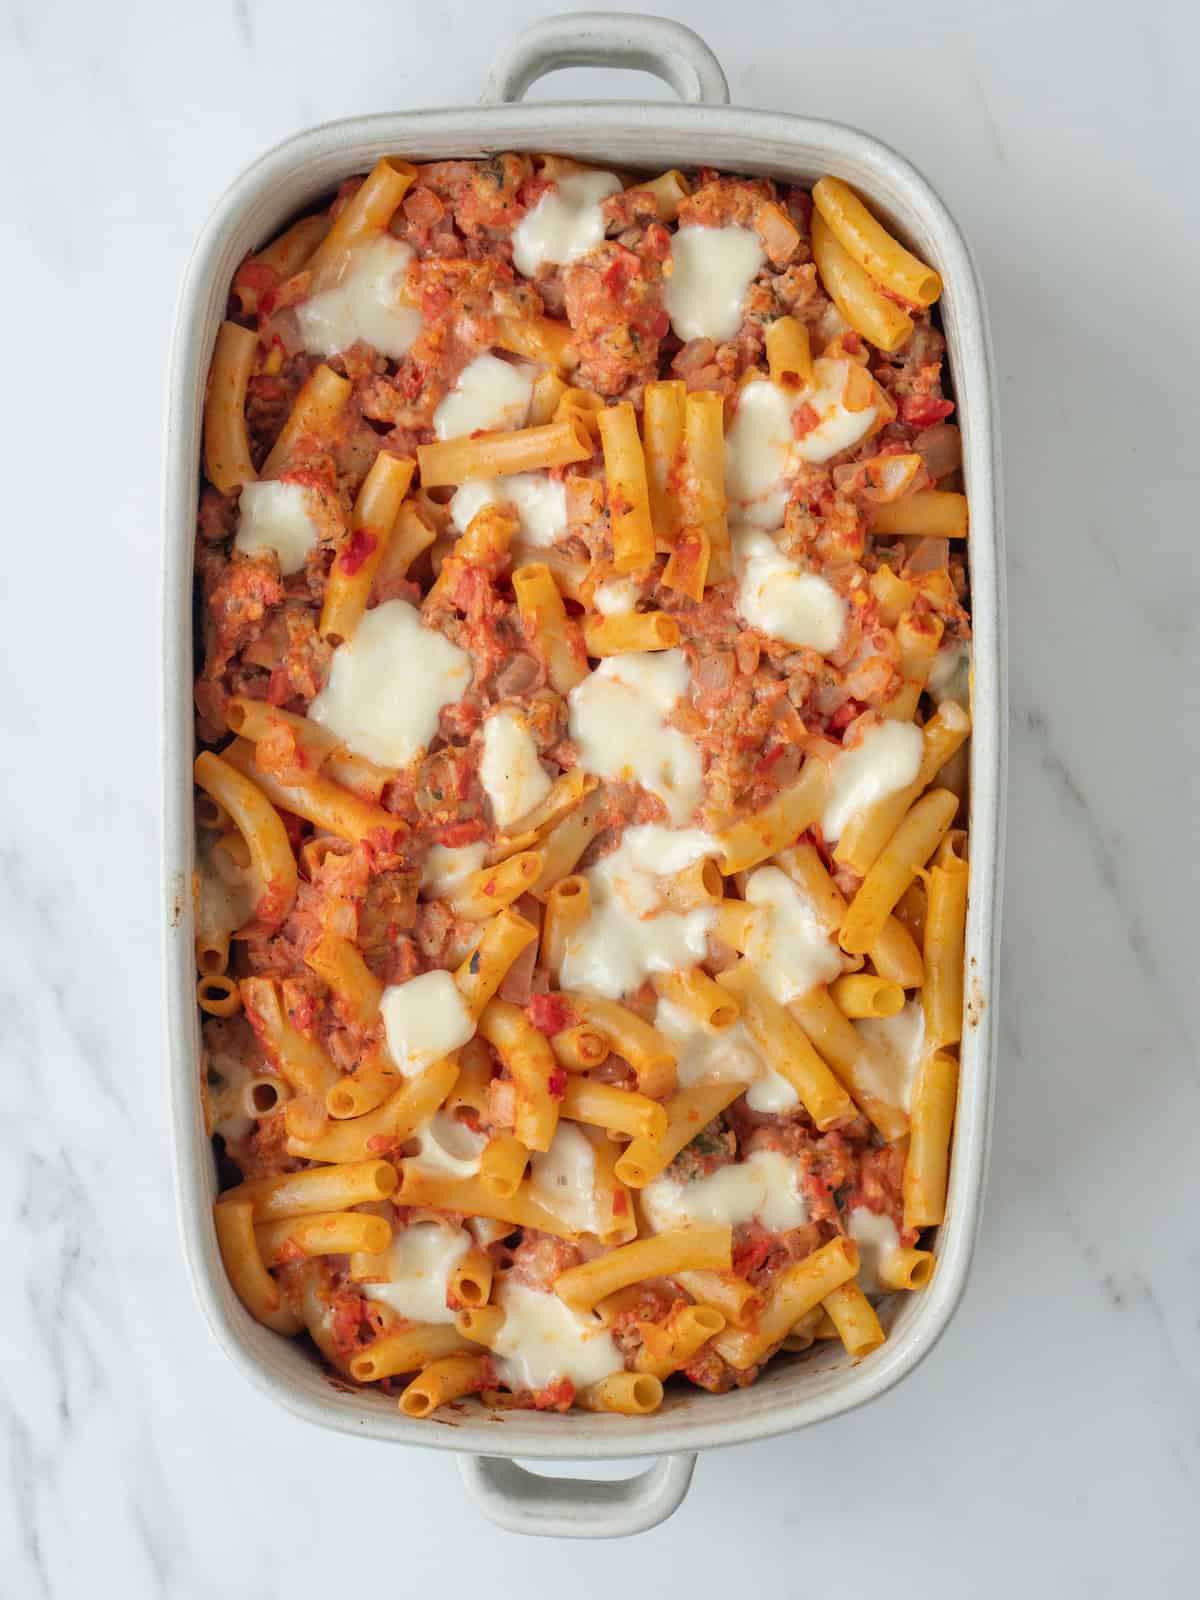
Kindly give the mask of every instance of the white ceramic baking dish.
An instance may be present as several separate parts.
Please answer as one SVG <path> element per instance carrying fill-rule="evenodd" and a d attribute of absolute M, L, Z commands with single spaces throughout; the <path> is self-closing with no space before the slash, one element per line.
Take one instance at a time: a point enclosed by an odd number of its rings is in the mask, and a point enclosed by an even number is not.
<path fill-rule="evenodd" d="M 481 107 L 397 113 L 330 124 L 290 139 L 254 164 L 227 192 L 201 234 L 183 284 L 173 347 L 167 439 L 163 613 L 164 799 L 167 1021 L 180 1218 L 195 1291 L 217 1339 L 241 1373 L 297 1415 L 322 1426 L 383 1440 L 460 1452 L 465 1477 L 488 1515 L 512 1531 L 609 1537 L 644 1530 L 669 1516 L 687 1492 L 698 1450 L 790 1432 L 865 1403 L 906 1376 L 939 1340 L 963 1292 L 980 1214 L 989 1131 L 995 1013 L 1005 733 L 1000 510 L 988 335 L 976 272 L 960 231 L 935 193 L 909 164 L 874 139 L 841 125 L 790 115 L 730 108 L 724 73 L 707 46 L 682 25 L 656 18 L 594 13 L 547 19 L 521 36 L 493 69 Z M 848 180 L 944 278 L 943 312 L 973 520 L 969 549 L 975 628 L 970 904 L 967 929 L 968 1005 L 947 1220 L 938 1233 L 938 1270 L 926 1292 L 898 1297 L 882 1311 L 890 1336 L 882 1350 L 857 1364 L 831 1343 L 774 1363 L 756 1387 L 722 1396 L 671 1390 L 660 1414 L 646 1418 L 486 1411 L 474 1405 L 434 1423 L 407 1419 L 385 1396 L 332 1383 L 303 1349 L 256 1324 L 236 1301 L 222 1270 L 210 1217 L 216 1170 L 200 1111 L 190 883 L 194 848 L 192 810 L 192 552 L 205 376 L 232 273 L 246 252 L 265 243 L 295 212 L 388 152 L 426 160 L 506 150 L 557 152 L 626 169 L 712 166 L 785 180 L 809 181 L 828 171 Z M 564 65 L 636 66 L 665 79 L 685 103 L 596 102 L 520 104 L 525 89 L 542 75 Z M 511 1458 L 578 1459 L 659 1457 L 649 1469 L 623 1482 L 597 1482 L 527 1473 Z"/>

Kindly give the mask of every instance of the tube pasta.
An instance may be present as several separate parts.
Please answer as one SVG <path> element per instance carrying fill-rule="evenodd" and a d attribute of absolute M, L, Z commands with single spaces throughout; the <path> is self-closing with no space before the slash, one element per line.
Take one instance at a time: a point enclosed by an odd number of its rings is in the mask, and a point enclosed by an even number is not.
<path fill-rule="evenodd" d="M 663 1379 L 687 1364 L 704 1344 L 726 1326 L 726 1318 L 719 1310 L 708 1305 L 679 1305 L 674 1308 L 664 1323 L 655 1325 L 656 1338 L 652 1349 L 649 1329 L 643 1324 L 645 1342 L 635 1358 L 635 1370 Z"/>
<path fill-rule="evenodd" d="M 399 1178 L 390 1162 L 379 1159 L 366 1160 L 313 1168 L 276 1177 L 248 1180 L 220 1195 L 220 1203 L 249 1202 L 253 1209 L 253 1219 L 256 1224 L 304 1215 L 346 1210 L 359 1204 L 387 1199 L 395 1192 Z"/>
<path fill-rule="evenodd" d="M 491 1257 L 477 1245 L 472 1245 L 451 1270 L 448 1282 L 448 1305 L 459 1309 L 483 1307 L 487 1303 L 491 1290 L 494 1268 Z"/>
<path fill-rule="evenodd" d="M 418 1076 L 404 1081 L 380 1106 L 365 1115 L 333 1123 L 315 1133 L 293 1131 L 293 1123 L 286 1121 L 291 1105 L 285 1111 L 288 1154 L 313 1160 L 342 1163 L 363 1159 L 380 1150 L 401 1145 L 442 1104 L 459 1074 L 454 1057 L 447 1057 L 435 1063 Z"/>
<path fill-rule="evenodd" d="M 458 1212 L 468 1216 L 491 1217 L 515 1227 L 532 1227 L 571 1241 L 578 1235 L 532 1196 L 526 1180 L 514 1194 L 503 1198 L 488 1192 L 478 1178 L 454 1179 L 426 1173 L 403 1161 L 397 1201 L 401 1204 L 423 1206 Z"/>
<path fill-rule="evenodd" d="M 913 330 L 913 322 L 900 307 L 880 293 L 865 270 L 854 261 L 831 231 L 818 210 L 812 218 L 812 250 L 822 284 L 841 315 L 854 330 L 882 350 L 891 353 L 907 341 Z"/>
<path fill-rule="evenodd" d="M 724 405 L 722 394 L 709 390 L 693 390 L 685 398 L 684 435 L 685 476 L 687 487 L 686 530 L 704 536 L 709 553 L 706 583 L 719 583 L 732 574 L 732 556 L 728 530 L 725 482 Z"/>
<path fill-rule="evenodd" d="M 659 1139 L 633 1138 L 618 1157 L 615 1167 L 616 1176 L 630 1188 L 641 1189 L 663 1172 L 685 1146 L 745 1090 L 742 1082 L 696 1085 L 677 1091 L 666 1104 L 667 1130 Z"/>
<path fill-rule="evenodd" d="M 253 1207 L 247 1200 L 219 1203 L 213 1209 L 218 1246 L 227 1275 L 237 1297 L 257 1321 L 285 1336 L 293 1336 L 300 1331 L 302 1323 L 285 1300 L 278 1284 L 270 1275 L 259 1253 L 253 1222 Z"/>
<path fill-rule="evenodd" d="M 218 331 L 207 387 L 204 416 L 205 473 L 221 494 L 228 494 L 257 478 L 250 454 L 245 412 L 247 387 L 257 353 L 258 339 L 256 332 L 226 320 Z"/>
<path fill-rule="evenodd" d="M 674 648 L 680 641 L 680 627 L 673 618 L 661 612 L 653 611 L 589 617 L 584 627 L 584 638 L 588 656 L 598 658 L 632 652 L 656 651 Z"/>
<path fill-rule="evenodd" d="M 950 1142 L 955 1110 L 958 1078 L 958 1061 L 943 1050 L 926 1056 L 919 1068 L 913 1094 L 910 1144 L 905 1164 L 903 1182 L 903 1220 L 906 1229 L 934 1226 L 944 1221 L 948 1180 Z"/>
<path fill-rule="evenodd" d="M 872 533 L 884 535 L 905 535 L 932 538 L 965 539 L 968 535 L 968 503 L 965 495 L 947 490 L 925 489 L 911 493 L 891 502 L 877 505 L 872 518 Z"/>
<path fill-rule="evenodd" d="M 484 924 L 478 943 L 454 974 L 455 981 L 469 1012 L 477 1021 L 487 1004 L 495 994 L 512 964 L 528 944 L 537 938 L 537 930 L 531 923 L 510 908 L 505 908 Z"/>
<path fill-rule="evenodd" d="M 912 304 L 926 308 L 938 299 L 942 291 L 941 277 L 901 245 L 872 215 L 852 188 L 840 179 L 824 176 L 813 186 L 813 199 L 817 210 L 832 234 L 847 253 L 873 280 Z"/>
<path fill-rule="evenodd" d="M 567 323 L 540 316 L 522 318 L 499 316 L 495 319 L 494 346 L 534 362 L 539 362 L 560 372 L 568 372 L 578 365 L 578 354 L 574 347 L 572 330 Z"/>
<path fill-rule="evenodd" d="M 571 874 L 599 830 L 599 817 L 603 803 L 600 791 L 593 791 L 576 809 L 570 812 L 544 835 L 541 847 L 542 871 L 528 889 L 536 898 L 545 901 L 556 884 Z"/>
<path fill-rule="evenodd" d="M 579 875 L 569 875 L 558 880 L 545 893 L 540 952 L 541 964 L 552 977 L 557 977 L 563 963 L 572 934 L 588 920 L 591 908 L 590 887 L 586 878 Z"/>
<path fill-rule="evenodd" d="M 655 552 L 655 536 L 651 520 L 646 467 L 633 406 L 626 400 L 598 411 L 597 421 L 604 454 L 614 565 L 618 572 L 642 572 L 651 565 Z"/>
<path fill-rule="evenodd" d="M 739 1328 L 754 1326 L 765 1303 L 765 1296 L 746 1280 L 731 1273 L 702 1270 L 677 1272 L 675 1278 L 682 1288 L 705 1307 L 722 1315 L 728 1325 Z"/>
<path fill-rule="evenodd" d="M 504 1310 L 491 1304 L 477 1307 L 467 1307 L 459 1311 L 455 1318 L 455 1327 L 460 1334 L 478 1344 L 491 1348 L 506 1319 Z"/>
<path fill-rule="evenodd" d="M 640 1093 L 659 1100 L 674 1090 L 677 1081 L 676 1052 L 664 1037 L 649 1023 L 629 1008 L 611 1000 L 564 990 L 563 996 L 579 1016 L 607 1038 L 613 1051 L 630 1063 L 636 1073 Z"/>
<path fill-rule="evenodd" d="M 407 162 L 393 157 L 382 157 L 345 206 L 309 262 L 313 292 L 336 285 L 346 273 L 354 249 L 384 231 L 417 174 L 417 169 Z"/>
<path fill-rule="evenodd" d="M 825 805 L 829 781 L 828 767 L 820 759 L 808 757 L 797 782 L 781 792 L 770 804 L 752 816 L 737 822 L 716 837 L 723 856 L 721 868 L 726 876 L 753 867 L 775 855 L 795 841 L 800 834 L 817 821 Z"/>
<path fill-rule="evenodd" d="M 917 779 L 906 788 L 889 794 L 849 820 L 834 851 L 834 860 L 864 878 L 915 802 L 950 758 L 964 743 L 970 730 L 970 721 L 965 712 L 953 702 L 945 702 L 922 729 L 923 751 Z"/>
<path fill-rule="evenodd" d="M 886 1141 L 891 1142 L 904 1136 L 908 1129 L 908 1119 L 902 1108 L 889 1102 L 881 1095 L 878 1068 L 870 1045 L 840 1010 L 825 987 L 818 987 L 792 1001 L 788 1009 L 801 1025 L 819 1053 L 829 1063 L 855 1103 L 872 1122 Z"/>
<path fill-rule="evenodd" d="M 674 548 L 680 529 L 678 489 L 678 476 L 684 433 L 685 384 L 681 379 L 648 383 L 645 390 L 643 405 L 644 452 L 651 521 L 654 529 L 656 548 L 670 550 Z"/>
<path fill-rule="evenodd" d="M 483 1388 L 485 1370 L 483 1358 L 475 1355 L 457 1355 L 446 1357 L 432 1363 L 406 1387 L 399 1398 L 399 1408 L 406 1415 L 417 1418 L 425 1417 L 441 1406 Z"/>
<path fill-rule="evenodd" d="M 295 860 L 282 822 L 261 785 L 221 757 L 206 751 L 195 758 L 194 769 L 195 782 L 228 811 L 248 848 L 252 865 L 265 891 L 255 909 L 255 922 L 268 929 L 276 927 L 286 918 L 294 900 L 298 879 Z"/>
<path fill-rule="evenodd" d="M 323 363 L 316 367 L 303 384 L 281 431 L 262 466 L 261 477 L 276 477 L 301 438 L 326 432 L 341 415 L 349 399 L 352 389 L 351 383 Z"/>
<path fill-rule="evenodd" d="M 588 675 L 586 653 L 578 626 L 568 620 L 561 594 L 548 566 L 542 562 L 519 567 L 513 574 L 512 581 L 520 615 L 526 636 L 544 659 L 551 684 L 561 694 L 565 695 Z"/>
<path fill-rule="evenodd" d="M 424 488 L 457 485 L 470 478 L 503 476 L 549 468 L 589 460 L 593 452 L 590 434 L 576 414 L 570 414 L 548 424 L 501 433 L 474 435 L 418 446 L 417 456 Z"/>
<path fill-rule="evenodd" d="M 304 957 L 306 965 L 326 982 L 337 996 L 341 1012 L 347 1020 L 365 1027 L 373 1026 L 379 1019 L 383 985 L 368 967 L 357 947 L 348 940 L 326 931 Z"/>
<path fill-rule="evenodd" d="M 570 1119 L 587 1123 L 635 1138 L 644 1138 L 656 1143 L 666 1135 L 668 1121 L 667 1110 L 659 1103 L 642 1094 L 574 1075 L 568 1080 L 561 1102 L 561 1114 Z"/>
<path fill-rule="evenodd" d="M 661 581 L 662 585 L 696 601 L 703 599 L 712 563 L 712 547 L 707 533 L 701 530 L 688 529 L 678 534 L 662 574 Z M 719 581 L 715 574 L 711 581 Z"/>
<path fill-rule="evenodd" d="M 404 820 L 373 804 L 363 801 L 339 784 L 318 774 L 300 783 L 285 782 L 257 767 L 253 744 L 237 738 L 223 752 L 223 759 L 253 781 L 273 804 L 353 843 L 377 840 L 390 841 L 409 830 Z"/>
<path fill-rule="evenodd" d="M 857 1359 L 870 1354 L 885 1342 L 886 1336 L 874 1309 L 855 1279 L 850 1279 L 830 1291 L 820 1302 L 829 1316 L 848 1354 Z"/>
<path fill-rule="evenodd" d="M 217 1017 L 231 1017 L 241 1009 L 241 997 L 236 980 L 222 973 L 210 973 L 201 976 L 196 985 L 197 1004 L 205 1014 Z"/>
<path fill-rule="evenodd" d="M 415 469 L 415 461 L 384 450 L 377 455 L 356 497 L 348 540 L 335 556 L 327 578 L 319 625 L 320 635 L 335 646 L 353 637 L 366 611 L 371 589 Z"/>
<path fill-rule="evenodd" d="M 939 847 L 927 877 L 928 910 L 924 928 L 925 983 L 922 996 L 924 1010 L 926 1046 L 933 1050 L 956 1044 L 961 1040 L 964 1002 L 964 960 L 968 873 L 967 863 L 961 853 L 965 836 L 951 831 Z"/>
<path fill-rule="evenodd" d="M 731 1261 L 731 1230 L 728 1225 L 694 1227 L 656 1234 L 633 1242 L 570 1268 L 558 1275 L 553 1290 L 566 1305 L 580 1313 L 592 1311 L 599 1301 L 617 1290 L 650 1277 L 669 1276 L 680 1270 L 711 1269 L 728 1269 Z"/>
<path fill-rule="evenodd" d="M 659 221 L 672 222 L 676 220 L 680 205 L 691 194 L 691 187 L 682 173 L 672 168 L 651 181 L 638 180 L 634 186 L 652 194 L 655 198 L 658 209 Z"/>
<path fill-rule="evenodd" d="M 368 1052 L 352 1073 L 343 1077 L 326 1090 L 324 1107 L 331 1118 L 342 1119 L 358 1117 L 376 1109 L 399 1087 L 402 1080 L 384 1046 L 380 1045 Z"/>
<path fill-rule="evenodd" d="M 487 1191 L 500 1199 L 506 1199 L 516 1193 L 524 1176 L 529 1159 L 529 1148 L 514 1135 L 503 1131 L 494 1134 L 482 1153 L 480 1161 L 479 1180 Z"/>
<path fill-rule="evenodd" d="M 550 1083 L 558 1069 L 547 1038 L 532 1026 L 522 1009 L 514 1004 L 493 999 L 483 1009 L 478 1019 L 478 1033 L 496 1049 L 516 1084 L 516 1116 L 514 1131 L 517 1139 L 530 1150 L 549 1151 L 559 1118 L 560 1104 L 551 1094 Z"/>
<path fill-rule="evenodd" d="M 426 1368 L 435 1362 L 456 1354 L 470 1354 L 474 1342 L 465 1337 L 454 1325 L 414 1323 L 382 1334 L 368 1346 L 350 1358 L 349 1371 L 356 1381 L 363 1383 L 374 1382 Z"/>
<path fill-rule="evenodd" d="M 813 379 L 812 357 L 807 327 L 793 316 L 785 315 L 768 324 L 765 333 L 765 345 L 771 379 L 780 387 L 791 390 L 801 389 L 811 384 Z"/>
<path fill-rule="evenodd" d="M 697 967 L 686 971 L 656 975 L 652 981 L 657 993 L 688 1011 L 693 1017 L 710 1027 L 721 1029 L 731 1026 L 740 1014 L 740 1005 L 736 997 Z"/>
<path fill-rule="evenodd" d="M 878 1268 L 878 1275 L 882 1286 L 892 1290 L 915 1290 L 926 1286 L 932 1276 L 937 1261 L 932 1251 L 899 1246 L 883 1256 Z"/>
<path fill-rule="evenodd" d="M 658 1377 L 652 1374 L 633 1372 L 617 1372 L 586 1387 L 576 1397 L 577 1402 L 585 1411 L 612 1412 L 624 1415 L 645 1415 L 656 1411 L 663 1401 L 663 1386 Z"/>
<path fill-rule="evenodd" d="M 884 1018 L 898 1015 L 905 1002 L 904 989 L 899 983 L 875 974 L 855 973 L 844 975 L 829 986 L 829 995 L 843 1015 L 849 1019 L 864 1018 Z"/>
<path fill-rule="evenodd" d="M 717 981 L 734 995 L 741 1005 L 742 1017 L 754 1041 L 771 1066 L 792 1085 L 819 1130 L 840 1126 L 853 1118 L 854 1109 L 846 1090 L 821 1058 L 793 1014 L 772 997 L 744 959 L 738 965 L 720 974 Z"/>
<path fill-rule="evenodd" d="M 471 874 L 446 897 L 453 914 L 468 920 L 483 920 L 530 891 L 541 875 L 544 863 L 542 851 L 520 851 L 494 866 L 486 866 Z"/>
<path fill-rule="evenodd" d="M 889 918 L 867 954 L 879 977 L 899 985 L 903 989 L 919 987 L 924 983 L 924 965 L 922 956 L 912 935 L 894 913 Z"/>
<path fill-rule="evenodd" d="M 292 1026 L 285 1015 L 278 980 L 266 977 L 252 976 L 239 981 L 243 1005 L 264 1053 L 274 1069 L 301 1095 L 323 1098 L 326 1092 L 338 1079 L 338 1070 L 320 1043 Z"/>
<path fill-rule="evenodd" d="M 585 1072 L 601 1063 L 610 1053 L 608 1041 L 599 1031 L 590 1025 L 580 1023 L 561 1031 L 550 1038 L 551 1046 L 560 1065 L 570 1072 Z"/>
<path fill-rule="evenodd" d="M 347 1253 L 354 1251 L 383 1252 L 392 1237 L 392 1225 L 382 1217 L 355 1212 L 329 1212 L 274 1220 L 256 1225 L 255 1233 L 262 1259 L 271 1265 L 281 1265 L 296 1258 L 297 1254 L 308 1256 Z"/>
<path fill-rule="evenodd" d="M 713 1348 L 735 1369 L 744 1370 L 762 1360 L 790 1331 L 800 1318 L 819 1304 L 837 1287 L 855 1276 L 859 1265 L 857 1248 L 852 1240 L 839 1236 L 800 1261 L 783 1270 L 776 1279 L 755 1328 L 726 1328 L 712 1340 Z"/>
<path fill-rule="evenodd" d="M 935 788 L 916 802 L 864 879 L 848 909 L 840 934 L 841 947 L 850 954 L 865 953 L 878 937 L 900 896 L 936 848 L 949 828 L 958 807 L 958 797 L 946 790 Z"/>

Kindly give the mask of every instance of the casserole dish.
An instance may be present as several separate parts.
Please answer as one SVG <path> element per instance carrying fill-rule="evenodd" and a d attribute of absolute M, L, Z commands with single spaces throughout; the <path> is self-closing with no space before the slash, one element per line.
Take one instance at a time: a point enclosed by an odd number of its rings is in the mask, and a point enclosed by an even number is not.
<path fill-rule="evenodd" d="M 255 164 L 227 193 L 201 235 L 183 285 L 173 354 L 168 421 L 164 566 L 164 821 L 167 1013 L 179 1203 L 187 1258 L 205 1314 L 224 1349 L 247 1376 L 304 1419 L 350 1433 L 458 1451 L 469 1483 L 487 1514 L 511 1531 L 607 1537 L 641 1531 L 670 1516 L 688 1489 L 697 1450 L 774 1435 L 838 1414 L 885 1392 L 933 1348 L 963 1292 L 980 1213 L 990 1118 L 1004 741 L 999 510 L 987 333 L 974 267 L 955 224 L 925 182 L 900 158 L 863 134 L 833 124 L 780 114 L 731 110 L 723 72 L 709 50 L 687 29 L 659 18 L 582 14 L 548 19 L 525 33 L 492 71 L 482 108 L 401 113 L 347 121 L 294 137 Z M 389 151 L 428 159 L 544 149 L 627 168 L 641 165 L 650 147 L 655 167 L 718 164 L 725 170 L 805 182 L 827 172 L 846 179 L 944 278 L 943 319 L 964 445 L 964 473 L 973 511 L 969 556 L 975 616 L 971 793 L 972 877 L 966 941 L 967 1009 L 947 1217 L 938 1236 L 939 1268 L 929 1289 L 882 1308 L 889 1342 L 865 1364 L 828 1345 L 775 1365 L 754 1388 L 720 1396 L 670 1392 L 661 1412 L 647 1419 L 469 1409 L 433 1428 L 404 1416 L 381 1394 L 353 1392 L 327 1378 L 307 1356 L 253 1321 L 237 1301 L 222 1268 L 210 1216 L 217 1178 L 197 1092 L 199 1034 L 195 1015 L 191 894 L 194 847 L 191 801 L 192 537 L 206 374 L 233 269 L 298 211 Z M 670 83 L 685 103 L 520 104 L 532 81 L 559 66 L 584 64 L 642 67 Z M 514 1465 L 515 1456 L 566 1459 L 653 1456 L 661 1459 L 638 1477 L 619 1483 L 536 1477 Z"/>

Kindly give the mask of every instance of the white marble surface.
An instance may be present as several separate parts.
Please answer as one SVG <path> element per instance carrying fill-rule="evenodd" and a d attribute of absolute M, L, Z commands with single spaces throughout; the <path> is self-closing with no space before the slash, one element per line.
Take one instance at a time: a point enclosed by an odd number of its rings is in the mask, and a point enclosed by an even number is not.
<path fill-rule="evenodd" d="M 1179 1595 L 1189 1592 L 1200 1461 L 1200 1250 L 1194 929 L 1197 744 L 1197 120 L 1193 77 L 1200 32 L 1192 5 L 934 0 L 910 9 L 872 0 L 829 6 L 678 4 L 723 57 L 737 103 L 810 111 L 861 124 L 913 156 L 965 224 L 984 273 L 1002 382 L 1012 622 L 1012 767 L 1002 1051 L 990 1198 L 975 1275 L 957 1322 L 925 1367 L 877 1405 L 812 1432 L 702 1458 L 687 1505 L 636 1546 L 638 1593 L 757 1591 L 949 1597 Z M 309 1597 L 355 1582 L 467 1593 L 611 1595 L 629 1580 L 628 1547 L 518 1542 L 466 1510 L 452 1459 L 308 1433 L 237 1380 L 202 1325 L 179 1259 L 170 1187 L 159 994 L 154 625 L 163 377 L 173 300 L 194 231 L 227 180 L 264 147 L 305 124 L 358 112 L 473 98 L 500 33 L 499 8 L 469 1 L 347 0 L 325 9 L 289 1 L 7 0 L 0 25 L 0 98 L 7 190 L 2 302 L 10 319 L 4 387 L 7 740 L 0 792 L 0 1177 L 5 1358 L 0 1369 L 0 1594 L 17 1597 Z M 561 93 L 631 92 L 632 78 L 561 77 Z M 550 8 L 512 0 L 505 27 Z"/>

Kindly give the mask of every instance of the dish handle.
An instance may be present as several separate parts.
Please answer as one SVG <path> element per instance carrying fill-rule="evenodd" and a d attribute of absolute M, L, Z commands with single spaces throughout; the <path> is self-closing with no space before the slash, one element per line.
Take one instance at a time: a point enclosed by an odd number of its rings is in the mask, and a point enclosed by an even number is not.
<path fill-rule="evenodd" d="M 481 99 L 483 104 L 517 103 L 534 82 L 558 68 L 579 66 L 618 67 L 649 72 L 669 84 L 684 102 L 722 106 L 729 103 L 729 89 L 723 69 L 710 47 L 690 28 L 667 18 L 608 12 L 583 12 L 545 17 L 524 30 L 494 63 Z"/>
<path fill-rule="evenodd" d="M 669 1518 L 678 1508 L 689 1490 L 696 1462 L 695 1451 L 661 1456 L 645 1471 L 629 1479 L 614 1481 L 547 1477 L 528 1471 L 507 1458 L 471 1455 L 460 1458 L 463 1480 L 487 1518 L 508 1532 L 565 1538 L 620 1538 L 647 1531 Z"/>

